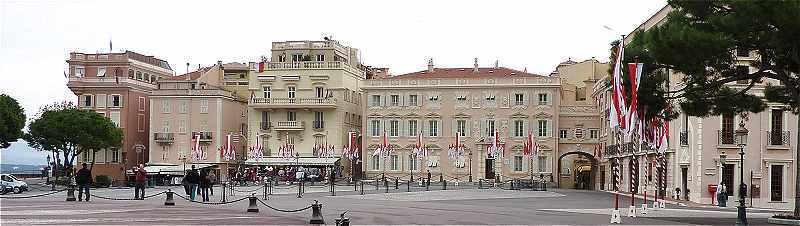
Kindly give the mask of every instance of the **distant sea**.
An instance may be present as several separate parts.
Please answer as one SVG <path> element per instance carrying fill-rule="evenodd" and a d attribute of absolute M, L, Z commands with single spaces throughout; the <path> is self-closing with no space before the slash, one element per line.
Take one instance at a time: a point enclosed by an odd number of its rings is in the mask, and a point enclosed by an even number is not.
<path fill-rule="evenodd" d="M 43 166 L 37 165 L 31 165 L 11 164 L 0 164 L 0 173 L 24 173 L 41 172 L 41 169 L 47 166 L 41 165 Z"/>

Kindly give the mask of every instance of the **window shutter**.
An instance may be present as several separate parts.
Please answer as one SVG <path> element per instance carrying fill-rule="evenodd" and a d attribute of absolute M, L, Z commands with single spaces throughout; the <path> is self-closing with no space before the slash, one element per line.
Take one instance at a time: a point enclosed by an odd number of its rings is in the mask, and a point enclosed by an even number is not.
<path fill-rule="evenodd" d="M 400 136 L 401 137 L 406 135 L 407 133 L 406 120 L 399 120 L 398 125 L 399 123 L 398 136 Z"/>
<path fill-rule="evenodd" d="M 428 121 L 423 119 L 422 119 L 418 121 L 417 125 L 418 133 L 421 133 L 423 137 L 428 136 L 428 132 L 426 130 Z"/>
<path fill-rule="evenodd" d="M 119 101 L 120 107 L 121 107 L 125 106 L 124 99 L 122 95 L 119 95 Z"/>
<path fill-rule="evenodd" d="M 443 130 L 443 124 L 441 119 L 438 119 L 437 122 L 437 135 L 441 137 L 445 136 L 442 134 Z"/>
<path fill-rule="evenodd" d="M 450 127 L 451 129 L 451 134 L 449 134 L 453 137 L 455 137 L 455 135 L 457 131 L 457 119 L 455 119 L 451 120 L 452 125 L 451 123 Z"/>
<path fill-rule="evenodd" d="M 488 137 L 488 120 L 485 119 L 480 121 L 481 125 L 480 126 L 480 131 L 482 131 L 483 137 Z"/>
<path fill-rule="evenodd" d="M 551 130 L 552 126 L 552 122 L 551 120 L 547 120 L 546 123 L 545 137 L 549 137 L 552 136 L 552 132 L 551 134 L 552 128 Z"/>
<path fill-rule="evenodd" d="M 464 133 L 465 135 L 463 136 L 467 137 L 470 136 L 471 126 L 470 126 L 472 121 L 467 119 L 465 123 L 465 129 Z"/>
<path fill-rule="evenodd" d="M 541 137 L 539 136 L 541 133 L 540 120 L 536 119 L 538 120 L 535 120 L 535 136 L 537 137 Z"/>
<path fill-rule="evenodd" d="M 529 135 L 530 127 L 530 121 L 528 120 L 524 120 L 523 123 L 523 136 L 526 137 Z"/>

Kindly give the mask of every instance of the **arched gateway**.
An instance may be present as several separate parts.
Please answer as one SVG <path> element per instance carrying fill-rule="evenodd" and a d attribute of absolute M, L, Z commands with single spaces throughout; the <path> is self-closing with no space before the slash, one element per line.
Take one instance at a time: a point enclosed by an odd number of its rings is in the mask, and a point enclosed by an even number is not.
<path fill-rule="evenodd" d="M 584 167 L 587 165 L 582 165 L 569 169 L 572 173 L 568 174 L 567 179 L 575 180 L 576 182 L 575 186 L 568 188 L 577 188 L 589 190 L 594 190 L 595 184 L 595 179 L 597 174 L 598 166 L 598 160 L 591 154 L 586 152 L 580 151 L 570 151 L 572 152 L 567 152 L 560 155 L 557 162 L 558 166 L 557 169 L 557 173 L 554 178 L 559 188 L 564 188 L 561 183 L 562 179 L 562 171 L 566 169 L 562 169 L 562 162 L 563 158 L 569 155 L 579 155 L 584 157 L 590 161 L 589 167 Z"/>

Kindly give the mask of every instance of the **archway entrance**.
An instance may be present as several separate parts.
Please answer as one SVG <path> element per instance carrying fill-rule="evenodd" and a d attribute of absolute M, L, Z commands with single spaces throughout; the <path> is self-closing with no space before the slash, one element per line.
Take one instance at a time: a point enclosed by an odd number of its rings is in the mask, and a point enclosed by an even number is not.
<path fill-rule="evenodd" d="M 558 177 L 557 182 L 559 188 L 569 188 L 590 190 L 594 190 L 598 164 L 594 156 L 588 153 L 580 151 L 574 151 L 561 154 L 558 159 L 557 176 Z M 575 158 L 570 159 L 572 160 L 569 168 L 562 166 L 562 162 L 566 156 L 570 156 L 575 154 Z"/>

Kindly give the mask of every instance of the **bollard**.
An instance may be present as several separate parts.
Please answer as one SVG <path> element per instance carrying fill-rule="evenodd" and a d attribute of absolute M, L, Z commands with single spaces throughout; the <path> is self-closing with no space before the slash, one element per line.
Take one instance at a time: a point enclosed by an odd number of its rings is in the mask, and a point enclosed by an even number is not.
<path fill-rule="evenodd" d="M 479 189 L 482 189 L 482 184 L 483 180 L 481 179 L 479 179 L 478 183 L 479 181 Z"/>
<path fill-rule="evenodd" d="M 388 182 L 385 178 L 384 181 L 385 193 L 388 193 Z"/>
<path fill-rule="evenodd" d="M 397 178 L 395 178 L 395 188 L 397 191 L 399 184 L 399 179 Z"/>
<path fill-rule="evenodd" d="M 443 190 L 447 190 L 447 181 L 445 180 L 442 181 Z"/>
<path fill-rule="evenodd" d="M 167 189 L 169 190 L 166 193 L 166 199 L 164 205 L 167 206 L 174 206 L 175 204 L 173 196 L 174 192 L 171 191 L 171 189 Z"/>
<path fill-rule="evenodd" d="M 247 212 L 251 212 L 255 213 L 259 212 L 259 211 L 258 207 L 256 203 L 257 199 L 254 195 L 250 195 L 252 196 L 248 197 L 249 201 L 249 205 L 247 211 Z"/>
<path fill-rule="evenodd" d="M 67 192 L 67 196 L 66 201 L 76 201 L 75 194 L 74 195 L 75 190 L 74 186 L 71 185 L 68 189 Z M 86 195 L 88 196 L 88 194 Z M 88 197 L 86 198 L 88 199 Z"/>
<path fill-rule="evenodd" d="M 297 198 L 302 198 L 302 183 L 298 183 L 298 193 Z"/>
<path fill-rule="evenodd" d="M 378 191 L 379 191 L 379 180 L 377 179 L 375 179 L 375 190 Z"/>
<path fill-rule="evenodd" d="M 360 180 L 360 184 L 361 190 L 360 195 L 364 195 L 364 184 L 363 184 L 364 182 Z"/>
<path fill-rule="evenodd" d="M 514 190 L 514 180 L 511 180 L 510 183 L 510 190 Z"/>
<path fill-rule="evenodd" d="M 409 181 L 407 184 L 406 182 L 407 186 L 407 192 L 410 192 L 410 186 L 411 182 Z"/>
<path fill-rule="evenodd" d="M 340 218 L 336 218 L 335 221 L 336 226 L 349 226 L 350 220 L 349 222 L 349 218 L 345 218 L 345 214 L 348 212 L 346 211 L 341 214 L 340 213 Z"/>
<path fill-rule="evenodd" d="M 430 180 L 429 178 L 426 184 L 426 191 L 429 191 L 430 184 Z"/>
<path fill-rule="evenodd" d="M 226 183 L 222 183 L 222 202 L 226 202 L 227 182 Z"/>
<path fill-rule="evenodd" d="M 322 205 L 321 203 L 320 205 L 316 199 L 314 204 L 312 204 L 312 216 L 309 223 L 312 224 L 325 224 L 324 221 L 321 211 Z"/>
<path fill-rule="evenodd" d="M 267 191 L 268 193 L 267 189 L 268 190 L 266 183 L 263 188 L 263 194 L 264 200 L 267 200 L 268 196 Z"/>
<path fill-rule="evenodd" d="M 269 188 L 268 195 L 272 195 L 273 193 L 273 185 L 274 187 L 273 183 L 269 183 Z"/>

